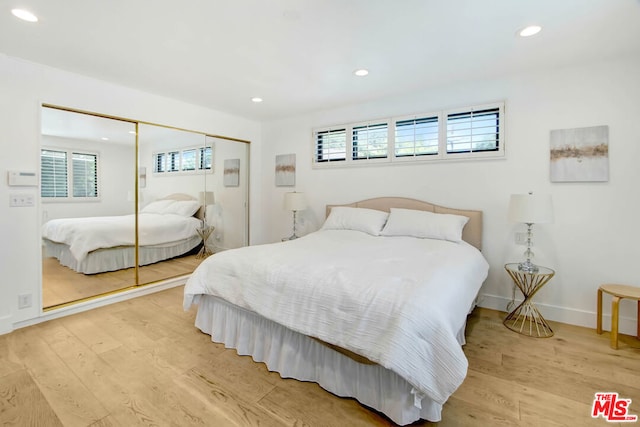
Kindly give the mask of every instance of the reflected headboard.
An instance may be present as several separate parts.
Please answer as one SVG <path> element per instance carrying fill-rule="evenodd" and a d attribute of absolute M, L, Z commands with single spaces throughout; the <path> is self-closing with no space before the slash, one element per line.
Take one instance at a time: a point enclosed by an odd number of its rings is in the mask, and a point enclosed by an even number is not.
<path fill-rule="evenodd" d="M 326 205 L 326 215 L 328 216 L 332 207 L 339 206 L 365 208 L 379 210 L 389 212 L 391 208 L 396 208 L 420 210 L 443 214 L 450 214 L 466 216 L 470 219 L 465 226 L 462 233 L 462 239 L 473 246 L 480 250 L 482 249 L 482 232 L 483 212 L 478 210 L 468 210 L 445 207 L 414 199 L 399 197 L 379 197 L 360 201 L 348 204 L 334 205 Z"/>

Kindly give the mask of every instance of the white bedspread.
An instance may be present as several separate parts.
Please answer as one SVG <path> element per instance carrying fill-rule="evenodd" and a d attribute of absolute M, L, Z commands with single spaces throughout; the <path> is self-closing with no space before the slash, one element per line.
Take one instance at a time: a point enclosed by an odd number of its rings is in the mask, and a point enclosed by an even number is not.
<path fill-rule="evenodd" d="M 290 242 L 248 247 L 217 253 L 203 262 L 192 275 L 185 286 L 184 308 L 188 309 L 200 293 L 217 296 L 303 334 L 315 337 L 365 356 L 400 375 L 416 388 L 417 394 L 423 393 L 442 405 L 465 379 L 468 364 L 457 337 L 466 322 L 466 316 L 488 272 L 488 264 L 480 252 L 468 244 L 407 237 L 376 237 L 356 231 L 338 230 L 324 230 Z"/>
<path fill-rule="evenodd" d="M 135 239 L 135 215 L 74 218 L 55 219 L 44 224 L 42 230 L 42 236 L 52 241 L 67 244 L 70 251 L 78 261 L 82 261 L 89 252 L 98 249 L 134 245 Z M 197 218 L 170 214 L 163 215 L 159 214 L 141 213 L 139 217 L 139 246 L 156 245 L 183 240 L 191 237 L 197 234 L 197 229 L 201 223 Z"/>

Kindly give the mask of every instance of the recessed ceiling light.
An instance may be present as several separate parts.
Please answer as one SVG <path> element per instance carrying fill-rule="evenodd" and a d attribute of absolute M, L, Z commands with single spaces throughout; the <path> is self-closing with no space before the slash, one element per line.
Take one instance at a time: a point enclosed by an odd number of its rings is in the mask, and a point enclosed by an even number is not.
<path fill-rule="evenodd" d="M 532 25 L 526 27 L 518 32 L 519 36 L 523 37 L 527 37 L 532 36 L 539 33 L 542 29 L 540 26 L 536 25 Z"/>
<path fill-rule="evenodd" d="M 263 99 L 259 97 L 255 97 L 251 98 L 251 101 L 255 103 L 258 103 L 263 102 Z"/>
<path fill-rule="evenodd" d="M 12 14 L 18 18 L 28 22 L 37 22 L 38 18 L 32 13 L 26 10 L 22 9 L 12 9 Z"/>
<path fill-rule="evenodd" d="M 109 139 L 108 137 L 101 137 L 101 140 L 106 141 L 110 140 Z"/>
<path fill-rule="evenodd" d="M 369 74 L 369 71 L 366 69 L 359 69 L 355 71 L 354 70 L 354 75 L 362 77 L 363 76 L 365 76 Z"/>

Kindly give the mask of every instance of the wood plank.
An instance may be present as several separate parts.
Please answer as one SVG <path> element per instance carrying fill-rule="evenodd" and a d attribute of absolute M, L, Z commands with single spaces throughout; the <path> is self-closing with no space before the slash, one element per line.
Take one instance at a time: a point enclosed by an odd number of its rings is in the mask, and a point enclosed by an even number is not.
<path fill-rule="evenodd" d="M 62 423 L 47 401 L 37 385 L 26 370 L 20 370 L 4 376 L 0 376 L 0 425 L 31 426 L 62 426 Z"/>
<path fill-rule="evenodd" d="M 102 404 L 44 341 L 42 336 L 44 328 L 37 325 L 12 332 L 10 336 L 10 343 L 12 349 L 30 371 L 32 377 L 58 417 L 65 426 L 85 426 L 109 414 Z"/>

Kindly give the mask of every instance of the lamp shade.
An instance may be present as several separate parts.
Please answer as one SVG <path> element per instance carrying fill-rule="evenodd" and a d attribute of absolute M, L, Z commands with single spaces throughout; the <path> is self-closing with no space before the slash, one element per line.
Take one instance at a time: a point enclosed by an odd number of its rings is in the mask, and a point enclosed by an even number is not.
<path fill-rule="evenodd" d="M 535 195 L 532 193 L 528 194 L 515 194 L 511 195 L 508 214 L 508 218 L 511 222 L 526 223 L 550 223 L 554 221 L 553 209 L 552 204 L 552 200 L 550 195 Z"/>
<path fill-rule="evenodd" d="M 289 192 L 284 194 L 284 210 L 297 211 L 303 210 L 307 208 L 307 203 L 303 193 L 297 192 Z"/>
<path fill-rule="evenodd" d="M 201 205 L 210 205 L 214 204 L 214 193 L 210 191 L 202 191 L 204 192 L 199 192 L 199 201 Z"/>

